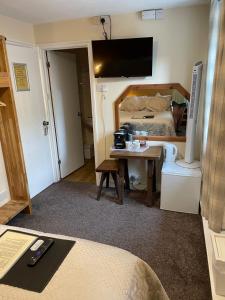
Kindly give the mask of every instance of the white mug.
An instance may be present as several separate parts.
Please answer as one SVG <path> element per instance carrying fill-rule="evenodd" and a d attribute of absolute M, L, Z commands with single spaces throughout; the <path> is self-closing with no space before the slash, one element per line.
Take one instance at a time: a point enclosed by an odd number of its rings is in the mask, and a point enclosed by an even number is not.
<path fill-rule="evenodd" d="M 128 151 L 132 150 L 132 142 L 130 141 L 126 141 L 126 148 Z"/>
<path fill-rule="evenodd" d="M 134 140 L 133 143 L 133 149 L 136 150 L 140 149 L 140 144 L 139 140 Z"/>

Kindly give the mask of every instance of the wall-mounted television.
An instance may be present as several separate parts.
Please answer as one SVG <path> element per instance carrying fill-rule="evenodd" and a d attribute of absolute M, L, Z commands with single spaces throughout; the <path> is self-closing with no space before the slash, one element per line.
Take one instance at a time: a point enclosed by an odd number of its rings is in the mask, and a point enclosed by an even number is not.
<path fill-rule="evenodd" d="M 152 75 L 152 68 L 153 46 L 153 37 L 146 37 L 144 38 L 113 39 L 111 40 L 100 40 L 92 41 L 92 45 L 94 65 L 94 72 L 96 78 L 103 77 L 144 77 Z"/>

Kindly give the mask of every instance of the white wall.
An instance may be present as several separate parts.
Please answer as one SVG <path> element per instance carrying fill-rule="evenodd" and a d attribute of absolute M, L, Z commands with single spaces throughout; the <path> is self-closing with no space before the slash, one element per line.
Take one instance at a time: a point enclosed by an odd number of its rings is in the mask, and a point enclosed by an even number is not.
<path fill-rule="evenodd" d="M 107 84 L 108 91 L 105 95 L 105 101 L 101 93 L 97 93 L 97 111 L 94 117 L 98 120 L 97 150 L 98 154 L 97 159 L 98 164 L 106 157 L 108 157 L 109 151 L 113 138 L 112 134 L 115 128 L 114 117 L 114 102 L 126 87 L 131 84 L 150 83 L 163 83 L 178 82 L 182 84 L 186 89 L 190 91 L 192 66 L 196 61 L 202 60 L 206 66 L 208 43 L 208 29 L 209 7 L 205 5 L 171 9 L 165 11 L 165 19 L 156 21 L 148 20 L 142 21 L 137 13 L 112 16 L 112 37 L 117 38 L 136 37 L 153 36 L 154 40 L 154 53 L 153 76 L 148 78 L 121 79 L 100 79 L 96 80 L 96 84 L 103 83 Z M 96 20 L 91 18 L 36 25 L 34 29 L 35 38 L 37 43 L 50 43 L 74 41 L 86 41 L 102 38 L 102 31 L 100 26 L 96 25 Z M 103 116 L 105 119 L 105 132 L 103 128 Z M 106 154 L 104 145 L 106 139 Z M 184 144 L 180 146 L 184 149 Z M 198 123 L 202 124 L 202 120 Z"/>
<path fill-rule="evenodd" d="M 34 41 L 33 26 L 30 24 L 19 21 L 16 20 L 11 18 L 0 15 L 0 35 L 6 36 L 5 37 L 9 40 L 13 40 L 20 41 L 28 43 L 33 43 Z M 10 198 L 7 179 L 6 175 L 4 162 L 2 153 L 1 144 L 0 146 L 0 206 L 1 206 L 10 199 Z"/>
<path fill-rule="evenodd" d="M 34 38 L 33 25 L 28 23 L 19 21 L 5 16 L 0 15 L 0 35 L 2 35 L 6 37 L 6 38 L 10 40 L 14 40 L 23 42 L 32 43 L 34 42 Z"/>

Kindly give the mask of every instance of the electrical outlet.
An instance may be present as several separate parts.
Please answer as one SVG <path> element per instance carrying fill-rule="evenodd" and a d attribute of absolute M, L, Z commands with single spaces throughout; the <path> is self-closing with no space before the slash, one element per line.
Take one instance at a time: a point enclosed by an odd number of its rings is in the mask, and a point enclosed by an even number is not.
<path fill-rule="evenodd" d="M 110 19 L 109 21 L 109 15 L 100 15 L 99 18 L 99 23 L 101 26 L 101 19 L 104 18 L 105 20 L 104 26 L 105 25 L 109 24 Z"/>

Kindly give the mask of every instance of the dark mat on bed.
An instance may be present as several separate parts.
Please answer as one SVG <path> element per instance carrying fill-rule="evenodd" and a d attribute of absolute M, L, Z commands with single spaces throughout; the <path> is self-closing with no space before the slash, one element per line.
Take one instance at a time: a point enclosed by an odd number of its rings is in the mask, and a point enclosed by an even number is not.
<path fill-rule="evenodd" d="M 158 275 L 171 300 L 211 300 L 211 295 L 206 253 L 201 216 L 193 215 L 159 210 L 157 205 L 150 209 L 138 201 L 142 195 L 130 194 L 125 196 L 124 205 L 119 205 L 113 202 L 115 195 L 113 190 L 104 191 L 100 201 L 96 201 L 96 186 L 84 183 L 76 183 L 64 181 L 53 185 L 41 193 L 32 200 L 33 206 L 33 215 L 20 214 L 8 224 L 42 231 L 73 236 L 113 245 L 128 250 L 146 261 Z"/>
<path fill-rule="evenodd" d="M 7 273 L 0 281 L 0 284 L 4 284 L 16 287 L 35 292 L 41 293 L 47 285 L 58 269 L 64 260 L 75 243 L 75 241 L 61 239 L 51 238 L 54 242 L 53 244 L 41 259 L 37 263 L 35 266 L 30 267 L 28 264 L 30 257 L 34 254 L 29 248 L 25 253 Z M 49 239 L 44 236 L 40 236 L 37 238 L 44 240 Z"/>

